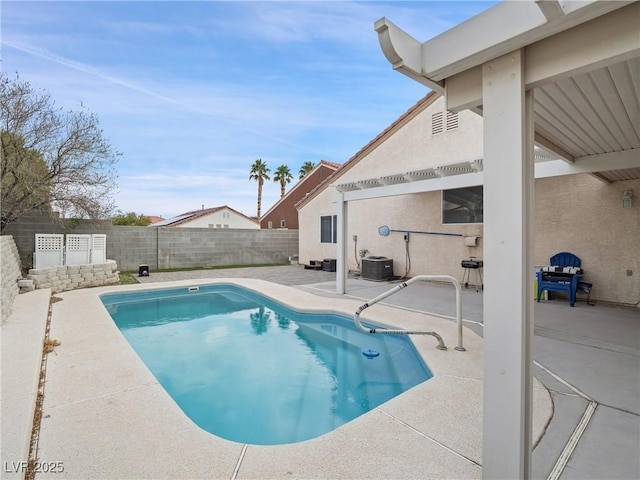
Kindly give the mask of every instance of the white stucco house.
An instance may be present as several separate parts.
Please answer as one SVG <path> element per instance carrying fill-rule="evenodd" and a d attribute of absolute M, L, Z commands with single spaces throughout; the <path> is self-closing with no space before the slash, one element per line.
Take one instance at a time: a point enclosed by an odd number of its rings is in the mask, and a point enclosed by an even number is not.
<path fill-rule="evenodd" d="M 413 218 L 418 230 L 453 228 L 436 220 L 443 207 L 439 191 L 483 185 L 483 214 L 479 247 L 484 263 L 483 328 L 483 441 L 482 452 L 483 478 L 531 478 L 534 326 L 533 267 L 562 249 L 578 255 L 601 298 L 638 304 L 639 231 L 640 147 L 640 37 L 639 32 L 640 2 L 593 0 L 566 2 L 558 0 L 505 1 L 432 39 L 419 41 L 384 17 L 374 24 L 383 54 L 396 71 L 444 96 L 443 108 L 462 119 L 473 112 L 482 118 L 479 149 L 483 169 L 449 176 L 444 168 L 424 174 L 436 176 L 420 179 L 419 171 L 463 161 L 472 170 L 474 157 L 451 141 L 455 154 L 436 160 L 415 148 L 416 159 L 403 159 L 410 171 L 397 163 L 428 130 L 399 125 L 389 129 L 338 170 L 324 188 L 300 204 L 301 261 L 335 252 L 337 263 L 337 293 L 344 293 L 354 234 L 374 253 L 398 257 L 394 236 L 384 237 L 385 245 L 374 240 L 377 226 L 387 223 L 393 228 L 404 229 Z M 419 253 L 437 252 L 445 258 L 431 258 L 433 263 L 413 266 L 420 253 L 412 254 L 412 269 L 453 268 L 465 252 L 444 236 L 425 235 Z M 559 160 L 536 161 L 535 147 L 544 149 Z M 398 152 L 389 147 L 397 134 L 405 137 Z M 463 235 L 481 225 L 456 225 Z M 449 256 L 445 246 L 458 250 Z"/>
<path fill-rule="evenodd" d="M 243 229 L 260 229 L 260 224 L 255 219 L 250 218 L 226 205 L 217 207 L 207 208 L 186 212 L 177 216 L 151 224 L 152 227 L 175 227 L 184 228 Z"/>
<path fill-rule="evenodd" d="M 448 173 L 456 173 L 460 170 L 471 172 L 482 165 L 482 118 L 472 112 L 453 114 L 445 111 L 444 98 L 433 91 L 417 103 L 351 158 L 318 188 L 297 205 L 300 225 L 299 250 L 301 263 L 337 257 L 337 227 L 336 194 L 342 191 L 366 193 L 372 187 L 395 181 L 391 177 L 399 174 L 418 179 L 433 176 L 433 168 L 446 164 L 457 164 L 440 168 L 444 179 Z M 359 250 L 364 249 L 369 251 L 368 255 L 389 257 L 394 260 L 394 274 L 398 276 L 411 276 L 427 273 L 446 273 L 460 277 L 460 260 L 471 255 L 482 257 L 482 218 L 478 217 L 479 223 L 460 223 L 442 224 L 441 190 L 350 202 L 349 219 L 346 232 L 348 245 L 346 263 L 348 270 L 358 270 Z M 447 235 L 409 233 L 409 243 L 405 244 L 402 233 L 393 232 L 387 237 L 379 235 L 378 228 L 384 224 L 395 230 L 440 232 Z M 466 247 L 464 241 L 466 236 L 477 237 L 476 247 Z M 411 266 L 408 272 L 407 247 Z M 480 185 L 477 179 L 470 188 Z M 455 233 L 465 236 L 450 236 Z"/>
<path fill-rule="evenodd" d="M 460 261 L 473 257 L 484 262 L 483 193 L 483 118 L 467 109 L 456 114 L 446 111 L 445 97 L 432 91 L 363 148 L 322 184 L 297 204 L 300 225 L 299 250 L 301 263 L 338 257 L 336 194 L 341 194 L 349 199 L 345 262 L 347 270 L 359 270 L 359 251 L 366 248 L 368 255 L 388 257 L 393 260 L 394 275 L 401 277 L 425 274 L 446 274 L 462 280 L 464 272 Z M 640 225 L 637 208 L 623 208 L 621 201 L 625 192 L 640 191 L 640 180 L 625 177 L 629 174 L 619 170 L 607 178 L 591 173 L 568 175 L 562 167 L 567 163 L 539 149 L 536 151 L 535 236 L 534 265 L 548 265 L 550 256 L 562 251 L 569 251 L 581 258 L 586 281 L 594 284 L 590 299 L 628 305 L 640 304 L 640 276 L 626 273 L 640 270 L 640 258 L 637 240 L 640 236 Z M 387 225 L 392 231 L 389 236 L 380 236 L 379 227 Z M 473 273 L 469 277 L 472 284 L 481 278 Z M 409 232 L 408 243 L 404 238 L 404 232 Z M 380 189 L 388 191 L 377 198 Z"/>

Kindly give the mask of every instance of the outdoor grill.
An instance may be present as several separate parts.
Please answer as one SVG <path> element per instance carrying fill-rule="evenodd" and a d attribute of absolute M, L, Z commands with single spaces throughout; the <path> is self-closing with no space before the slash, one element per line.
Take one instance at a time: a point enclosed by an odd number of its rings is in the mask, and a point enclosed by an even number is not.
<path fill-rule="evenodd" d="M 469 258 L 461 261 L 461 265 L 464 270 L 463 273 L 463 278 L 461 283 L 468 289 L 470 277 L 470 273 L 472 269 L 475 271 L 476 288 L 476 292 L 479 292 L 479 287 L 483 289 L 483 281 L 482 276 L 483 260 L 476 260 L 474 256 Z"/>
<path fill-rule="evenodd" d="M 476 260 L 470 259 L 468 260 L 462 260 L 461 265 L 463 268 L 468 269 L 475 269 L 482 268 L 483 266 L 483 261 L 481 260 Z"/>

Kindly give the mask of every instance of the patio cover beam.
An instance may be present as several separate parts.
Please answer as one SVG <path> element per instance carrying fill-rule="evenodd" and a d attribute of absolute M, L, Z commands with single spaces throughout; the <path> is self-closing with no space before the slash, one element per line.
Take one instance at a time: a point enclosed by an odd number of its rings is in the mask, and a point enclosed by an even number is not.
<path fill-rule="evenodd" d="M 384 17 L 374 23 L 383 52 L 394 68 L 413 79 L 442 93 L 443 81 L 480 65 L 489 60 L 524 47 L 593 19 L 634 3 L 630 1 L 610 1 L 588 0 L 551 5 L 554 1 L 530 1 L 503 2 L 422 44 Z"/>
<path fill-rule="evenodd" d="M 375 26 L 383 52 L 394 68 L 416 81 L 444 95 L 447 109 L 454 112 L 469 109 L 482 115 L 482 62 L 518 48 L 525 48 L 525 86 L 527 90 L 597 68 L 615 64 L 638 56 L 640 47 L 637 34 L 637 20 L 640 16 L 640 2 L 618 1 L 605 1 L 559 2 L 542 0 L 536 1 L 504 2 L 422 44 L 385 18 L 378 20 Z M 536 133 L 536 144 L 569 162 L 575 160 L 565 150 Z"/>
<path fill-rule="evenodd" d="M 618 170 L 635 168 L 639 167 L 640 149 L 633 149 L 620 152 L 593 155 L 575 158 L 574 162 L 568 163 L 561 160 L 554 160 L 535 163 L 535 179 L 578 174 L 592 174 L 603 170 L 603 164 L 606 170 Z M 337 195 L 342 195 L 342 201 L 346 202 L 402 195 L 476 186 L 484 184 L 484 172 L 476 172 L 395 184 L 391 185 L 385 185 L 359 190 L 346 191 Z"/>
<path fill-rule="evenodd" d="M 572 29 L 542 39 L 525 47 L 525 86 L 527 90 L 598 68 L 615 64 L 638 56 L 640 45 L 638 41 L 638 25 L 637 20 L 640 16 L 640 3 L 633 3 L 601 17 L 582 24 Z M 444 81 L 446 102 L 447 109 L 456 112 L 466 109 L 482 107 L 482 76 L 480 68 L 476 66 L 468 70 L 454 74 Z M 423 46 L 423 56 L 427 56 L 428 41 Z M 436 51 L 428 49 L 429 56 Z M 585 37 L 590 42 L 584 42 Z"/>
<path fill-rule="evenodd" d="M 480 185 L 483 183 L 483 172 L 471 173 L 424 180 L 420 180 L 392 185 L 388 185 L 360 190 L 349 191 L 343 193 L 345 201 L 351 201 L 385 197 L 440 190 L 445 190 L 453 188 L 459 188 Z"/>

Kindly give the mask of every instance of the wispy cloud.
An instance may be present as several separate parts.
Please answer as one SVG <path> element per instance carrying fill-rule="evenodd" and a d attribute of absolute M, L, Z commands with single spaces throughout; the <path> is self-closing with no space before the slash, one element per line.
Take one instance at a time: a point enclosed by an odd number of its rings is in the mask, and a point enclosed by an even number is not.
<path fill-rule="evenodd" d="M 255 2 L 248 4 L 236 4 L 237 8 L 231 10 L 231 18 L 217 19 L 212 22 L 220 31 L 230 35 L 239 36 L 256 40 L 283 44 L 295 42 L 309 43 L 318 40 L 327 40 L 343 44 L 349 43 L 352 47 L 366 45 L 366 39 L 362 39 L 357 33 L 366 30 L 372 31 L 371 26 L 372 9 L 369 4 L 348 2 Z"/>
<path fill-rule="evenodd" d="M 372 22 L 385 15 L 422 41 L 457 23 L 461 15 L 451 15 L 452 11 L 484 9 L 475 2 L 343 2 L 322 1 L 280 2 L 7 2 L 3 3 L 3 71 L 18 71 L 23 79 L 50 91 L 57 104 L 72 109 L 81 102 L 98 115 L 106 136 L 124 155 L 118 167 L 120 190 L 115 200 L 121 210 L 168 216 L 201 207 L 227 204 L 250 215 L 255 212 L 256 184 L 247 177 L 253 159 L 262 157 L 273 170 L 284 163 L 295 173 L 304 161 L 345 161 L 426 93 L 423 87 L 394 72 L 381 54 Z M 269 207 L 279 198 L 279 186 L 270 181 L 264 188 L 263 207 Z"/>
<path fill-rule="evenodd" d="M 268 133 L 270 129 L 255 129 L 252 124 L 272 125 L 276 117 L 281 125 L 289 123 L 290 127 L 299 126 L 303 117 L 299 114 L 292 118 L 292 114 L 301 104 L 294 99 L 284 97 L 278 98 L 272 94 L 262 94 L 258 92 L 236 91 L 221 89 L 213 93 L 211 88 L 206 87 L 198 91 L 198 85 L 163 86 L 175 92 L 173 96 L 162 94 L 133 82 L 103 72 L 93 66 L 78 62 L 50 53 L 45 50 L 18 45 L 9 41 L 2 41 L 5 45 L 25 53 L 89 75 L 149 97 L 166 105 L 177 107 L 190 113 L 213 118 L 218 122 L 233 123 L 236 128 L 284 145 L 302 150 L 308 150 L 308 147 L 304 147 L 272 133 Z M 303 123 L 317 123 L 308 118 Z"/>

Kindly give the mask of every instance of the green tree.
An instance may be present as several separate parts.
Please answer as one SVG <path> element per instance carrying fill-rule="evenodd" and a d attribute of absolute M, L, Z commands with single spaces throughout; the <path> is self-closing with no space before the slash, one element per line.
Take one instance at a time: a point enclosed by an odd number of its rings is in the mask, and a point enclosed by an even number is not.
<path fill-rule="evenodd" d="M 301 179 L 309 173 L 315 167 L 314 163 L 310 161 L 306 161 L 301 167 L 299 171 L 299 179 Z"/>
<path fill-rule="evenodd" d="M 0 128 L 2 144 L 2 154 L 0 158 L 1 182 L 1 214 L 0 231 L 4 231 L 6 226 L 32 211 L 46 209 L 63 217 L 87 218 L 96 219 L 107 218 L 113 209 L 112 193 L 116 187 L 116 175 L 114 166 L 119 155 L 104 137 L 96 116 L 84 109 L 77 112 L 58 109 L 47 91 L 36 89 L 18 77 L 11 79 L 4 74 L 0 74 Z"/>
<path fill-rule="evenodd" d="M 271 180 L 268 174 L 270 170 L 262 159 L 256 159 L 252 165 L 249 178 L 258 182 L 257 212 L 257 218 L 259 221 L 261 211 L 262 191 L 264 180 Z"/>
<path fill-rule="evenodd" d="M 288 166 L 282 165 L 276 169 L 273 180 L 280 183 L 281 193 L 282 198 L 285 194 L 286 184 L 291 182 L 293 176 Z"/>
<path fill-rule="evenodd" d="M 125 213 L 118 211 L 115 215 L 111 217 L 112 223 L 113 225 L 132 226 L 147 226 L 151 224 L 151 219 L 148 217 L 141 214 L 139 215 L 134 212 Z"/>
<path fill-rule="evenodd" d="M 1 183 L 0 187 L 2 207 L 2 230 L 10 223 L 14 221 L 28 211 L 39 209 L 49 204 L 50 194 L 50 183 L 49 172 L 46 164 L 40 153 L 34 150 L 25 148 L 22 137 L 2 130 L 1 135 L 2 152 L 1 163 Z"/>

